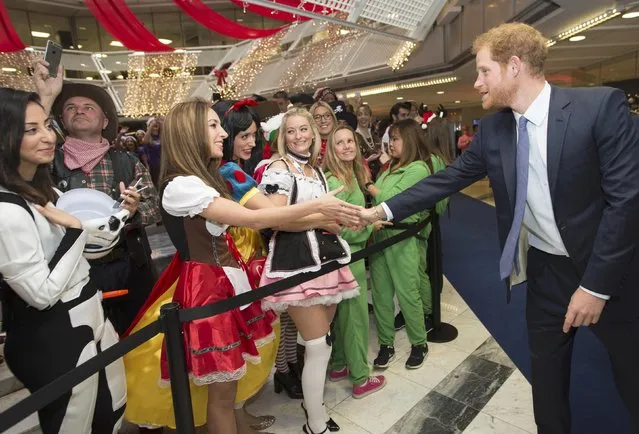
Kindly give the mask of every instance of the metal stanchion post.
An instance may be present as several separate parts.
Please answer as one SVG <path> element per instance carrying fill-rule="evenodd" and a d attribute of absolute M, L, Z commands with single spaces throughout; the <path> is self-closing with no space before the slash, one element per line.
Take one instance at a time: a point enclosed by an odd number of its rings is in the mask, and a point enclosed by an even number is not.
<path fill-rule="evenodd" d="M 439 217 L 433 213 L 432 228 L 428 249 L 427 256 L 432 293 L 433 319 L 433 328 L 428 334 L 428 339 L 430 342 L 443 343 L 453 341 L 458 335 L 458 330 L 451 324 L 441 322 L 441 293 L 443 289 L 443 275 L 441 238 L 441 234 L 439 222 Z"/>
<path fill-rule="evenodd" d="M 176 431 L 181 434 L 195 434 L 195 428 L 194 424 L 190 391 L 189 382 L 186 366 L 184 343 L 183 339 L 182 326 L 179 319 L 179 305 L 176 303 L 169 303 L 161 306 L 160 319 L 165 336 L 167 356 L 168 360 L 174 411 L 175 415 Z"/>

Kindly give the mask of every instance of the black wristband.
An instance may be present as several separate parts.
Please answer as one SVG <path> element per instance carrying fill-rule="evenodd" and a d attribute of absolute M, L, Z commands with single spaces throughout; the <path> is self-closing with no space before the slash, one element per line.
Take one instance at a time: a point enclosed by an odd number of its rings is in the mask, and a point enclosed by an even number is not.
<path fill-rule="evenodd" d="M 370 181 L 366 183 L 365 184 L 365 188 L 369 189 L 367 188 L 371 185 L 375 185 L 375 183 L 371 181 Z"/>

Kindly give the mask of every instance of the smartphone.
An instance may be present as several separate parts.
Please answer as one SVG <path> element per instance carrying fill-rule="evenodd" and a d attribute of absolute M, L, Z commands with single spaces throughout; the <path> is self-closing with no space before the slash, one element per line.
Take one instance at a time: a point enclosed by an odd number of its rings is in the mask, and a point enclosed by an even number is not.
<path fill-rule="evenodd" d="M 52 40 L 48 40 L 47 42 L 44 60 L 49 63 L 48 70 L 51 77 L 56 77 L 61 60 L 63 50 L 61 46 Z"/>

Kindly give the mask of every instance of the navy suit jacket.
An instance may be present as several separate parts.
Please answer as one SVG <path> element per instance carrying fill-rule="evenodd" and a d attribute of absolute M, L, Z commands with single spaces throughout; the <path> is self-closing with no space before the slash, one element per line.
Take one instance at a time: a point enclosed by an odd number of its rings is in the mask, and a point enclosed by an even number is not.
<path fill-rule="evenodd" d="M 555 220 L 566 249 L 581 277 L 581 285 L 594 292 L 609 295 L 614 299 L 632 303 L 636 316 L 639 300 L 639 255 L 636 250 L 639 239 L 639 129 L 633 124 L 624 93 L 620 90 L 606 87 L 586 88 L 563 88 L 552 86 L 548 119 L 547 170 Z M 448 168 L 424 179 L 409 189 L 386 202 L 397 222 L 420 210 L 432 208 L 436 202 L 488 175 L 493 190 L 498 223 L 499 240 L 502 250 L 514 216 L 516 180 L 516 122 L 511 109 L 505 109 L 482 119 L 471 146 Z"/>

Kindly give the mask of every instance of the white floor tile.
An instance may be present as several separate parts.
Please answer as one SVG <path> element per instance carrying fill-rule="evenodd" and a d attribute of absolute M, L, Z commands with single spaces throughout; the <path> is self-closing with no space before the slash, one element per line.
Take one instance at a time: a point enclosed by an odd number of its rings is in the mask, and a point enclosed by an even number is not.
<path fill-rule="evenodd" d="M 534 421 L 532 397 L 532 393 L 530 384 L 520 371 L 516 370 L 506 381 L 482 410 L 485 413 L 496 417 L 510 424 L 530 432 L 536 432 L 536 425 Z"/>
<path fill-rule="evenodd" d="M 444 277 L 444 282 L 442 291 L 440 304 L 441 308 L 441 318 L 443 322 L 450 323 L 457 317 L 468 310 L 468 306 L 463 299 L 457 292 L 445 276 Z"/>
<path fill-rule="evenodd" d="M 438 384 L 454 369 L 464 360 L 469 356 L 466 352 L 441 344 L 429 343 L 429 355 L 421 368 L 414 370 L 407 370 L 404 365 L 408 357 L 409 353 L 398 354 L 396 361 L 389 369 L 392 372 L 413 382 L 432 389 Z"/>
<path fill-rule="evenodd" d="M 482 412 L 478 414 L 468 427 L 463 432 L 463 434 L 529 434 L 530 432 L 521 429 L 507 423 L 495 417 Z"/>
<path fill-rule="evenodd" d="M 428 388 L 419 385 L 388 370 L 384 372 L 387 382 L 384 389 L 362 399 L 347 398 L 333 409 L 334 412 L 349 419 L 372 434 L 384 433 L 429 392 Z"/>
<path fill-rule="evenodd" d="M 470 354 L 486 340 L 491 335 L 488 331 L 470 309 L 468 309 L 453 320 L 452 323 L 458 330 L 459 334 L 457 338 L 449 343 L 445 344 L 466 352 Z"/>

